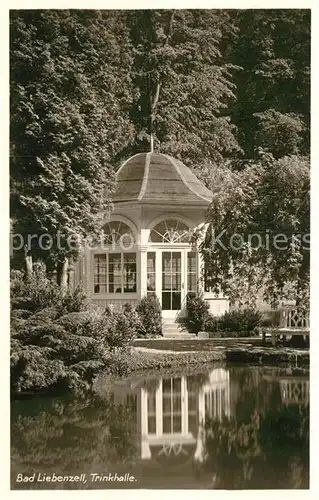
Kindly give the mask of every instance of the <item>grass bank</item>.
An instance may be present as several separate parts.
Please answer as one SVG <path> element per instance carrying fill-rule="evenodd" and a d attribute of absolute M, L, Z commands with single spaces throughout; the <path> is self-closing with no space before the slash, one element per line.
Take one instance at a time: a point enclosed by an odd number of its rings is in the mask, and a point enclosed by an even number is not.
<path fill-rule="evenodd" d="M 108 370 L 103 373 L 114 377 L 126 377 L 132 374 L 136 375 L 140 374 L 153 372 L 158 375 L 181 371 L 185 372 L 197 370 L 205 365 L 211 364 L 215 364 L 237 363 L 241 364 L 248 363 L 251 365 L 276 365 L 308 368 L 310 360 L 309 350 L 303 349 L 297 349 L 247 346 L 243 345 L 236 347 L 227 347 L 221 348 L 218 346 L 209 350 L 178 351 L 178 343 L 174 346 L 174 342 L 167 342 L 167 349 L 155 349 L 144 347 L 133 347 L 130 352 L 114 355 L 113 363 L 109 364 Z"/>

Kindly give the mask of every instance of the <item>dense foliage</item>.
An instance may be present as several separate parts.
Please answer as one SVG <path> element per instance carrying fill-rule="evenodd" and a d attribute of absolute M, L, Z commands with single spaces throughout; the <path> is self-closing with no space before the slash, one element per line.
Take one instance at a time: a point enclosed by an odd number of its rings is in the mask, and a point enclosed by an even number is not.
<path fill-rule="evenodd" d="M 95 472 L 105 473 L 105 468 L 109 469 L 116 463 L 118 473 L 122 466 L 127 467 L 127 463 L 135 460 L 138 450 L 138 441 L 136 435 L 136 424 L 130 407 L 116 405 L 96 397 L 87 395 L 77 399 L 72 398 L 39 400 L 32 400 L 32 406 L 25 415 L 19 415 L 21 402 L 17 401 L 13 404 L 12 417 L 12 445 L 11 452 L 14 487 L 17 473 L 31 474 L 30 471 L 43 471 L 43 467 L 54 467 L 57 475 L 77 474 L 79 469 L 86 473 Z M 81 488 L 86 488 L 78 482 L 69 485 Z M 21 403 L 28 405 L 28 400 Z"/>
<path fill-rule="evenodd" d="M 275 369 L 270 371 L 272 380 L 264 376 L 256 368 L 248 369 L 236 368 L 236 380 L 233 384 L 233 401 L 231 417 L 224 415 L 220 420 L 208 419 L 206 423 L 206 452 L 205 469 L 214 473 L 214 485 L 215 489 L 294 488 L 307 488 L 309 483 L 309 407 L 307 401 L 300 399 L 300 404 L 291 401 L 285 406 L 284 401 L 284 395 L 280 388 L 281 382 L 288 377 Z M 299 376 L 304 374 L 297 371 L 289 374 L 290 379 L 297 381 Z"/>
<path fill-rule="evenodd" d="M 224 399 L 212 397 L 205 416 L 205 423 L 192 420 L 191 431 L 194 437 L 203 439 L 202 453 L 197 455 L 198 462 L 180 469 L 181 474 L 177 474 L 170 461 L 166 470 L 173 470 L 179 488 L 186 479 L 196 479 L 192 485 L 197 488 L 232 489 L 254 489 L 309 488 L 309 417 L 308 394 L 295 394 L 299 401 L 287 401 L 288 394 L 281 390 L 281 383 L 288 380 L 304 382 L 308 379 L 309 371 L 293 368 L 289 369 L 234 366 L 224 371 L 227 395 Z M 179 381 L 182 372 L 166 373 L 162 377 L 155 374 L 146 380 L 143 376 L 119 381 L 101 380 L 95 396 L 54 398 L 39 398 L 13 402 L 12 409 L 11 467 L 13 488 L 22 487 L 16 483 L 16 472 L 28 474 L 42 472 L 54 468 L 58 475 L 76 474 L 79 469 L 85 473 L 113 472 L 124 473 L 128 470 L 150 486 L 149 479 L 138 474 L 141 470 L 141 446 L 139 400 L 143 388 L 151 397 L 162 382 Z M 200 391 L 208 389 L 211 383 L 212 395 L 220 390 L 220 381 L 212 384 L 214 369 L 197 373 L 184 374 L 192 403 L 198 405 Z M 71 483 L 64 488 L 85 487 L 89 486 Z M 29 486 L 41 488 L 41 484 L 35 484 Z"/>
<path fill-rule="evenodd" d="M 121 369 L 121 363 L 126 363 L 127 353 L 133 339 L 138 336 L 153 336 L 161 333 L 161 317 L 157 302 L 149 299 L 141 301 L 136 309 L 127 304 L 117 309 L 98 310 L 89 303 L 80 289 L 64 294 L 60 287 L 46 277 L 44 269 L 39 266 L 32 276 L 26 280 L 20 271 L 12 272 L 11 289 L 11 383 L 14 393 L 32 391 L 69 389 L 78 391 L 89 387 L 97 373 L 103 370 L 118 373 Z"/>
<path fill-rule="evenodd" d="M 227 58 L 241 68 L 235 75 L 236 93 L 237 98 L 232 111 L 232 120 L 238 127 L 238 140 L 245 153 L 245 158 L 256 158 L 261 150 L 272 154 L 277 158 L 293 154 L 309 155 L 310 138 L 310 10 L 304 9 L 295 10 L 275 9 L 252 9 L 240 11 L 232 11 L 233 22 L 237 25 L 238 34 L 227 47 Z"/>
<path fill-rule="evenodd" d="M 301 172 L 300 190 L 305 179 L 303 172 L 309 154 L 310 90 L 310 10 L 198 10 L 83 11 L 79 10 L 28 10 L 10 11 L 11 182 L 12 195 L 11 212 L 13 233 L 49 235 L 53 240 L 50 250 L 40 250 L 36 238 L 27 249 L 29 257 L 46 259 L 48 268 L 57 267 L 60 274 L 66 273 L 69 258 L 78 254 L 77 240 L 97 234 L 109 209 L 115 184 L 114 173 L 120 161 L 134 153 L 149 149 L 153 140 L 155 148 L 185 161 L 214 191 L 224 178 L 229 188 L 230 172 L 245 170 L 234 181 L 236 186 L 241 179 L 241 189 L 251 175 L 250 186 L 258 202 L 261 192 L 252 185 L 256 176 L 245 166 L 248 160 L 254 159 L 255 170 L 262 170 L 260 184 L 265 183 L 264 192 L 274 188 L 263 178 L 264 164 L 260 154 L 271 153 L 272 172 L 276 181 L 287 168 L 296 179 Z M 298 207 L 289 203 L 295 187 L 289 178 L 279 197 L 271 202 L 281 202 L 278 214 L 292 220 Z M 300 257 L 284 266 L 279 254 L 272 255 L 276 269 L 288 270 L 284 279 L 296 278 Z M 23 248 L 14 252 L 13 266 L 20 266 L 26 253 Z M 236 258 L 233 280 L 240 280 L 239 263 Z M 209 219 L 218 227 L 219 220 L 213 207 Z M 57 230 L 63 233 L 60 246 L 57 240 Z M 307 194 L 304 190 L 303 203 L 307 203 Z M 50 239 L 46 238 L 43 246 L 50 245 Z M 208 261 L 220 263 L 214 256 Z M 237 221 L 248 230 L 244 221 Z M 73 242 L 65 246 L 67 238 Z M 307 221 L 300 229 L 306 230 Z"/>
<path fill-rule="evenodd" d="M 137 333 L 138 337 L 154 337 L 162 335 L 162 311 L 158 296 L 151 294 L 142 298 L 136 308 L 136 312 L 139 318 L 139 322 L 137 328 Z"/>
<path fill-rule="evenodd" d="M 211 317 L 206 320 L 205 325 L 205 330 L 217 336 L 226 337 L 236 336 L 241 337 L 245 337 L 253 335 L 258 331 L 257 328 L 261 324 L 262 314 L 257 310 L 246 308 L 248 309 L 226 311 L 221 317 Z"/>
<path fill-rule="evenodd" d="M 42 239 L 44 249 L 39 248 L 38 239 L 33 240 L 28 249 L 34 258 L 42 258 L 56 265 L 77 254 L 82 239 L 89 235 L 99 232 L 111 206 L 110 198 L 115 186 L 114 163 L 116 156 L 132 138 L 132 126 L 129 120 L 128 109 L 132 95 L 130 91 L 130 58 L 127 49 L 127 38 L 121 27 L 122 13 L 115 11 L 110 14 L 97 11 L 20 10 L 11 12 L 10 88 L 11 150 L 11 214 L 14 233 L 23 234 L 27 245 L 27 234 L 50 235 Z M 49 251 L 44 250 L 51 243 Z"/>
<path fill-rule="evenodd" d="M 206 322 L 210 316 L 209 311 L 209 305 L 204 299 L 203 294 L 192 296 L 187 296 L 187 316 L 185 317 L 179 316 L 178 319 L 179 324 L 183 327 L 186 327 L 190 333 L 196 333 L 196 334 L 200 331 L 205 329 Z"/>
<path fill-rule="evenodd" d="M 149 148 L 151 135 L 156 149 L 182 159 L 191 166 L 197 166 L 204 160 L 221 159 L 225 156 L 240 150 L 235 136 L 236 130 L 229 117 L 229 110 L 235 98 L 235 88 L 232 78 L 233 65 L 225 62 L 221 49 L 224 38 L 237 31 L 228 12 L 221 10 L 143 10 L 130 12 L 131 34 L 136 72 L 134 80 L 137 98 L 132 116 L 137 134 L 136 152 Z"/>
<path fill-rule="evenodd" d="M 193 297 L 188 297 L 187 306 L 187 316 L 178 319 L 181 326 L 192 333 L 197 333 L 201 331 L 209 332 L 210 335 L 216 337 L 244 337 L 254 335 L 258 326 L 262 324 L 262 314 L 254 308 L 249 308 L 235 309 L 225 313 L 220 316 L 214 316 L 209 311 L 209 306 L 202 295 L 197 295 Z"/>
<path fill-rule="evenodd" d="M 240 172 L 229 172 L 223 185 L 216 194 L 209 209 L 210 226 L 202 244 L 202 252 L 205 262 L 206 282 L 216 293 L 221 289 L 234 302 L 253 305 L 261 289 L 268 301 L 276 305 L 283 299 L 305 299 L 309 290 L 310 258 L 310 178 L 309 157 L 286 156 L 276 161 L 272 155 L 264 155 L 260 161 L 248 165 Z"/>

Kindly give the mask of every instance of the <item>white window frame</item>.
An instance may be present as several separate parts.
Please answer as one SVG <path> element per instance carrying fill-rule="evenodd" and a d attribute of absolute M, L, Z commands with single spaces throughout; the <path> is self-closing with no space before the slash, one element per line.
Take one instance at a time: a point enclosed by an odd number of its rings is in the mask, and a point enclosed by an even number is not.
<path fill-rule="evenodd" d="M 112 250 L 97 250 L 92 253 L 92 260 L 91 264 L 92 274 L 92 279 L 91 288 L 93 297 L 98 298 L 102 298 L 104 297 L 116 299 L 117 298 L 128 298 L 131 296 L 136 297 L 138 292 L 138 254 L 136 249 L 124 251 L 121 249 L 112 248 Z M 121 292 L 109 292 L 109 286 L 110 282 L 109 277 L 109 255 L 121 254 Z M 124 254 L 135 254 L 135 263 L 136 267 L 135 278 L 135 291 L 128 292 L 124 291 Z M 106 256 L 106 292 L 95 292 L 95 257 L 99 255 Z"/>

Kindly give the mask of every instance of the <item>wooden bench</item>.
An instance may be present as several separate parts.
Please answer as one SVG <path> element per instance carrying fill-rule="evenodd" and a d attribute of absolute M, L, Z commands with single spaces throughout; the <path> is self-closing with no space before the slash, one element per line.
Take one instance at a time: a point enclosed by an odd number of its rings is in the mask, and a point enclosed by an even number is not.
<path fill-rule="evenodd" d="M 278 327 L 274 327 L 269 329 L 271 336 L 272 345 L 276 345 L 277 339 L 279 337 L 284 337 L 301 336 L 305 337 L 310 335 L 310 330 L 309 312 L 306 308 L 299 306 L 286 306 L 281 309 L 280 314 L 280 322 Z M 264 340 L 265 342 L 265 335 Z"/>
<path fill-rule="evenodd" d="M 271 337 L 272 345 L 276 346 L 277 338 L 280 337 L 305 336 L 303 337 L 309 336 L 310 332 L 310 330 L 306 328 L 298 328 L 300 329 L 292 328 L 279 328 L 275 329 L 271 329 Z"/>

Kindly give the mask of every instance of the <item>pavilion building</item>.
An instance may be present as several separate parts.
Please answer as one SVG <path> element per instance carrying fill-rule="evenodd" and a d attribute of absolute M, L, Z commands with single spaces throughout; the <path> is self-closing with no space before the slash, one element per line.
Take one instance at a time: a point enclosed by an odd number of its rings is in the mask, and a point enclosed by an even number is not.
<path fill-rule="evenodd" d="M 195 232 L 204 226 L 206 211 L 214 194 L 203 185 L 190 169 L 180 161 L 165 154 L 150 152 L 137 154 L 128 159 L 117 172 L 117 189 L 112 200 L 114 207 L 110 219 L 106 220 L 103 229 L 105 236 L 104 243 L 87 250 L 77 263 L 74 282 L 82 282 L 88 295 L 97 306 L 135 304 L 146 294 L 156 294 L 161 304 L 163 320 L 167 325 L 175 322 L 177 315 L 186 315 L 186 298 L 188 294 L 195 294 L 203 285 L 201 277 L 201 257 L 194 239 Z M 209 303 L 211 312 L 217 315 L 224 313 L 228 308 L 228 300 L 222 296 L 216 296 L 206 291 L 205 298 Z"/>

